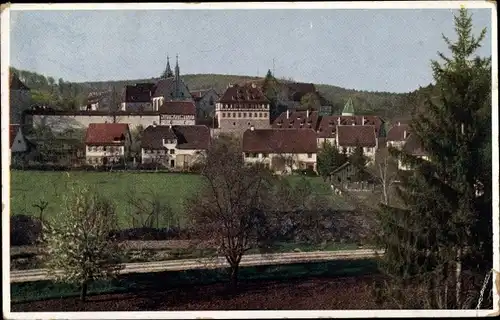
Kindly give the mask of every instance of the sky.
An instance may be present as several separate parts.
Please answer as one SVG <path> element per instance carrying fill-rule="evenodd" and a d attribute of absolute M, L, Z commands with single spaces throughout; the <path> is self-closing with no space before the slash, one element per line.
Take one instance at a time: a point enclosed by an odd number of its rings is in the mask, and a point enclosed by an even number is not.
<path fill-rule="evenodd" d="M 438 51 L 449 53 L 441 34 L 455 40 L 453 14 L 458 11 L 449 9 L 381 9 L 374 10 L 352 9 L 287 9 L 271 10 L 260 9 L 256 10 L 188 10 L 80 11 L 11 11 L 10 66 L 74 82 L 156 78 L 164 70 L 168 54 L 173 68 L 178 53 L 181 74 L 202 74 L 207 73 L 264 76 L 268 69 L 274 70 L 275 76 L 300 81 L 334 85 L 350 89 L 393 92 L 409 92 L 432 83 L 431 59 L 438 59 Z M 478 55 L 491 56 L 491 9 L 469 9 L 473 16 L 474 34 L 478 35 L 482 28 L 487 27 L 488 33 Z"/>

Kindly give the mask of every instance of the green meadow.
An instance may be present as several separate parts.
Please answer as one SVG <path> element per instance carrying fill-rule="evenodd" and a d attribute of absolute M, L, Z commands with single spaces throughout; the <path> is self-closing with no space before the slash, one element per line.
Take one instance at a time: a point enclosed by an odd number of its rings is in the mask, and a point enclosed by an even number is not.
<path fill-rule="evenodd" d="M 43 200 L 49 202 L 43 217 L 48 217 L 61 209 L 62 205 L 72 186 L 85 184 L 115 202 L 119 217 L 120 226 L 124 228 L 131 227 L 130 216 L 133 209 L 128 202 L 128 197 L 132 194 L 139 196 L 153 191 L 160 195 L 170 206 L 182 223 L 184 210 L 184 204 L 187 198 L 198 193 L 202 183 L 202 176 L 193 174 L 150 172 L 88 172 L 78 171 L 68 172 L 46 171 L 32 171 L 10 170 L 10 177 L 11 182 L 10 197 L 11 216 L 21 214 L 38 216 L 39 210 L 33 205 Z M 306 177 L 310 183 L 315 192 L 326 194 L 333 196 L 329 186 L 319 177 Z M 286 178 L 293 184 L 300 183 L 302 178 L 298 176 L 290 176 Z M 336 197 L 334 202 L 340 207 L 345 207 L 345 203 L 342 198 Z"/>

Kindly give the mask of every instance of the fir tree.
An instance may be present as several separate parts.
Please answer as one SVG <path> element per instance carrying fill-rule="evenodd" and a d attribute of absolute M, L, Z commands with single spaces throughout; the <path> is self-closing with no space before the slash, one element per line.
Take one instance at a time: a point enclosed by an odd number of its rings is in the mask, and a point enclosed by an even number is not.
<path fill-rule="evenodd" d="M 317 163 L 318 173 L 326 180 L 330 176 L 331 172 L 343 164 L 347 161 L 347 156 L 341 153 L 336 146 L 331 144 L 327 141 L 325 141 L 322 146 L 318 153 L 317 158 Z"/>
<path fill-rule="evenodd" d="M 387 249 L 381 260 L 381 270 L 391 278 L 388 294 L 404 308 L 456 308 L 471 307 L 478 297 L 479 289 L 486 272 L 490 270 L 492 262 L 491 221 L 491 130 L 490 126 L 491 94 L 491 73 L 490 58 L 481 58 L 474 55 L 486 33 L 485 28 L 477 38 L 471 34 L 472 20 L 466 9 L 461 9 L 459 15 L 454 18 L 458 39 L 454 42 L 443 36 L 452 54 L 450 58 L 439 52 L 444 62 L 431 61 L 438 97 L 427 97 L 424 111 L 417 115 L 411 125 L 411 131 L 428 154 L 428 158 L 420 158 L 400 151 L 392 150 L 393 154 L 412 167 L 412 171 L 401 176 L 402 183 L 398 193 L 405 206 L 399 209 L 384 206 L 379 214 L 380 229 L 376 240 Z"/>

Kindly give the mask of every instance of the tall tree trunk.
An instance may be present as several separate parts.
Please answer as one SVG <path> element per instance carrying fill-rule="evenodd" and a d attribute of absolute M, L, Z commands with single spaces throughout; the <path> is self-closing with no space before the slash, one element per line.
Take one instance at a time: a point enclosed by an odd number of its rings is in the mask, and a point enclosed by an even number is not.
<path fill-rule="evenodd" d="M 84 281 L 81 286 L 80 299 L 81 301 L 85 302 L 86 300 L 88 285 L 87 281 Z"/>
<path fill-rule="evenodd" d="M 461 248 L 458 248 L 457 251 L 456 270 L 456 308 L 460 308 L 461 298 L 461 289 L 462 281 L 461 277 L 462 267 L 461 258 L 462 260 L 461 253 Z"/>
<path fill-rule="evenodd" d="M 238 277 L 239 265 L 237 264 L 233 264 L 235 265 L 231 265 L 231 273 L 230 277 L 231 285 L 231 289 L 234 291 L 236 291 L 238 283 Z"/>

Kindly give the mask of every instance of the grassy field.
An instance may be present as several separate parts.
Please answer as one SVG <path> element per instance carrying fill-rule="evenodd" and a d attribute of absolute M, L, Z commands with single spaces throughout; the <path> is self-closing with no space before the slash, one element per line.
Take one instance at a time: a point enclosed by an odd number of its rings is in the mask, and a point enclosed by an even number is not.
<path fill-rule="evenodd" d="M 132 209 L 127 200 L 128 195 L 132 192 L 137 195 L 153 190 L 159 194 L 172 208 L 182 223 L 184 202 L 186 198 L 198 192 L 202 181 L 200 175 L 167 173 L 105 172 L 71 172 L 29 171 L 11 170 L 11 192 L 10 196 L 11 215 L 22 214 L 38 216 L 38 209 L 32 206 L 42 200 L 49 202 L 44 216 L 47 217 L 59 210 L 64 202 L 64 198 L 73 184 L 78 183 L 83 183 L 96 189 L 101 194 L 115 201 L 119 215 L 120 226 L 124 228 L 131 227 L 130 214 Z M 327 184 L 319 177 L 307 177 L 315 191 L 319 193 L 332 194 Z M 295 176 L 289 176 L 290 182 L 293 184 L 301 182 L 301 177 Z M 334 201 L 341 207 L 345 207 L 345 203 L 342 199 L 337 197 Z"/>

